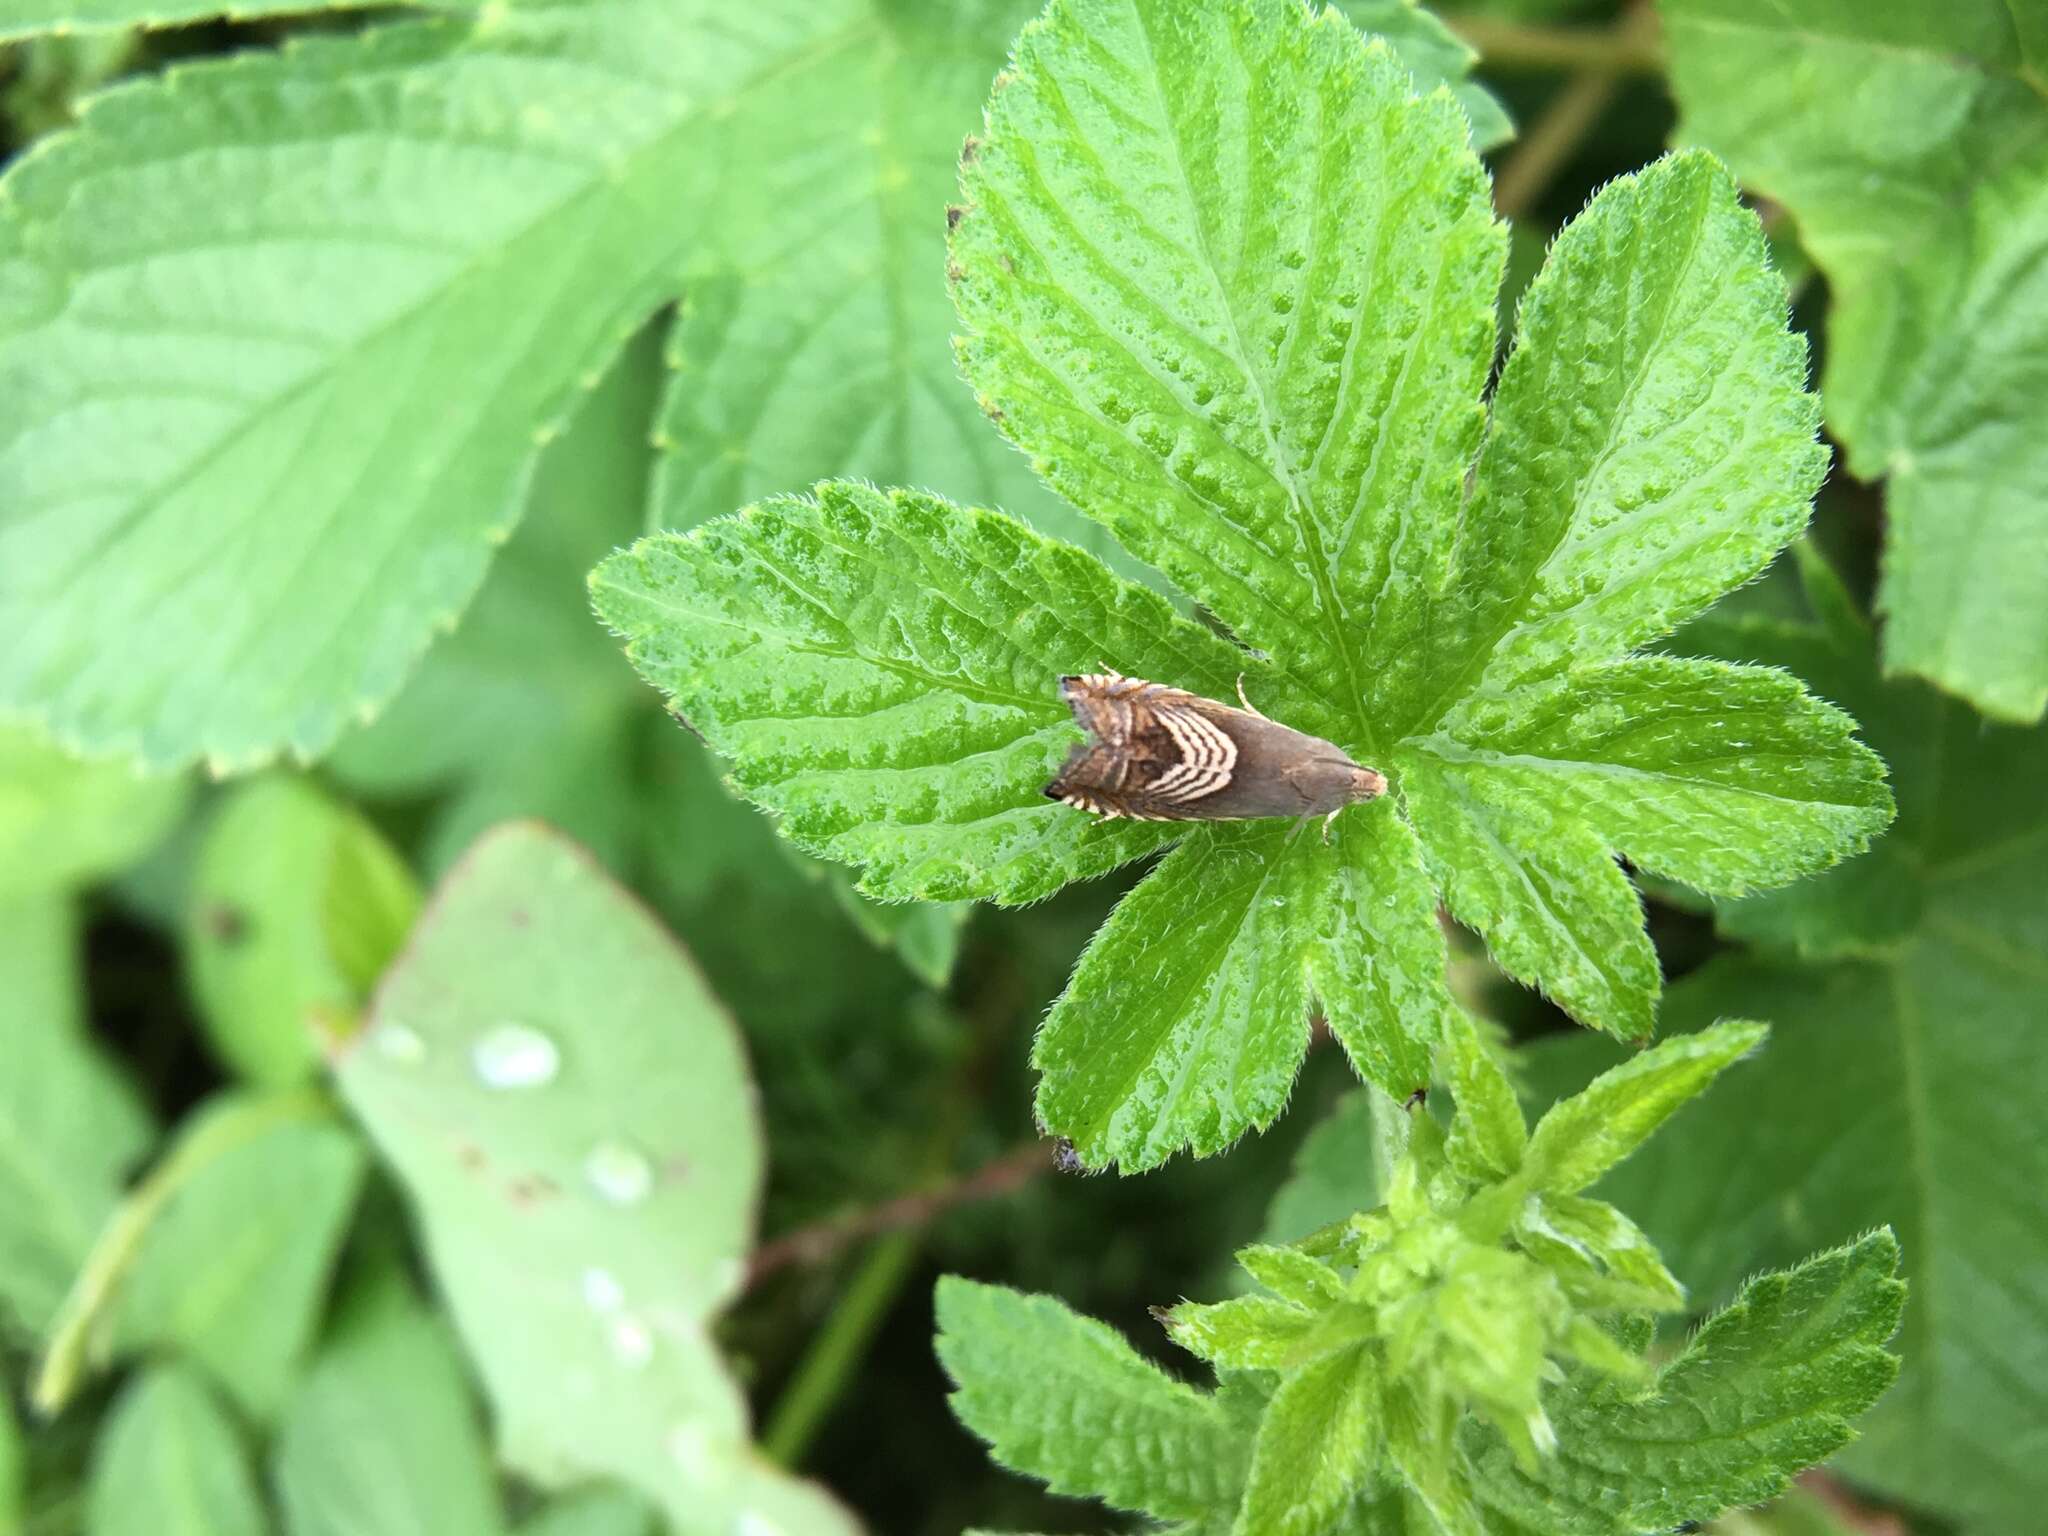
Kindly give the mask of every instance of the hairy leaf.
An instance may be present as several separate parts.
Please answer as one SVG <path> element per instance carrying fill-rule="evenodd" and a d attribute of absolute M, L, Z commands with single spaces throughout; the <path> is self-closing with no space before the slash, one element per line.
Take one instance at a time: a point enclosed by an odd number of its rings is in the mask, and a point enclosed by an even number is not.
<path fill-rule="evenodd" d="M 265 1536 L 269 1527 L 237 1428 L 197 1375 L 179 1366 L 158 1366 L 141 1373 L 126 1386 L 100 1430 L 86 1493 L 86 1521 L 93 1536 Z"/>
<path fill-rule="evenodd" d="M 865 888 L 891 895 L 1029 899 L 1167 841 L 1171 828 L 1100 826 L 1036 797 L 1070 733 L 1052 696 L 1059 673 L 1099 664 L 1225 698 L 1240 675 L 1258 707 L 1392 773 L 1398 794 L 1347 817 L 1329 846 L 1280 826 L 1195 830 L 1105 928 L 1040 1037 L 1041 1118 L 1090 1162 L 1149 1167 L 1183 1145 L 1210 1152 L 1278 1113 L 1316 1005 L 1363 1072 L 1398 1098 L 1419 1087 L 1447 1005 L 1435 898 L 1485 934 L 1501 963 L 1595 1026 L 1648 1034 L 1659 980 L 1635 895 L 1612 855 L 1722 894 L 1783 882 L 1858 849 L 1891 814 L 1881 768 L 1838 714 L 1781 673 L 1629 655 L 1757 572 L 1802 523 L 1825 457 L 1757 223 L 1707 156 L 1678 156 L 1609 186 L 1559 239 L 1522 309 L 1521 334 L 1489 416 L 1479 396 L 1491 365 L 1502 242 L 1461 114 L 1444 93 L 1417 100 L 1399 64 L 1336 17 L 1265 0 L 1189 9 L 1154 0 L 1063 0 L 1024 32 L 965 162 L 952 265 L 964 367 L 989 411 L 1053 486 L 1229 625 L 1238 647 L 1174 623 L 1079 558 L 930 497 L 837 485 L 640 549 L 599 569 L 597 600 L 643 670 L 736 766 L 736 779 L 806 848 L 865 866 Z"/>
<path fill-rule="evenodd" d="M 1286 1376 L 1275 1392 L 1259 1425 L 1249 1476 L 1235 1531 L 1241 1536 L 1283 1536 L 1322 1530 L 1370 1474 L 1379 1455 L 1381 1387 L 1362 1348 L 1335 1351 Z"/>
<path fill-rule="evenodd" d="M 53 895 L 0 903 L 0 1027 L 6 1038 L 6 1067 L 0 1071 L 0 1314 L 35 1333 L 48 1323 L 116 1200 L 127 1168 L 153 1138 L 149 1116 L 128 1084 L 86 1034 L 78 972 L 76 917 L 68 900 Z"/>
<path fill-rule="evenodd" d="M 431 1262 L 495 1406 L 497 1437 L 506 1462 L 547 1487 L 608 1475 L 640 1488 L 677 1522 L 768 1520 L 816 1534 L 850 1530 L 848 1518 L 817 1490 L 769 1467 L 749 1446 L 745 1402 L 709 1337 L 710 1318 L 735 1294 L 752 1231 L 761 1172 L 761 1136 L 750 1080 L 730 1023 L 684 951 L 577 847 L 534 823 L 512 823 L 487 835 L 444 880 L 406 953 L 378 994 L 373 1023 L 336 1066 L 342 1092 L 394 1167 L 420 1216 Z"/>
<path fill-rule="evenodd" d="M 1769 0 L 1674 0 L 1667 8 L 1674 92 L 1682 110 L 1681 134 L 1723 153 L 1748 185 L 1786 205 L 1831 287 L 1825 398 L 1830 422 L 1858 476 L 1887 479 L 1887 545 L 1881 594 L 1886 668 L 1927 677 L 2001 719 L 2036 720 L 2048 705 L 2048 613 L 2037 598 L 2048 582 L 2048 441 L 2037 428 L 2048 398 L 2048 35 L 2004 0 L 1901 0 L 1881 6 L 1784 7 Z"/>
<path fill-rule="evenodd" d="M 1601 1075 L 1577 1095 L 1556 1105 L 1533 1129 L 1522 1163 L 1523 1176 L 1539 1192 L 1567 1195 L 1580 1191 L 1638 1148 L 1672 1113 L 1702 1092 L 1720 1073 L 1762 1042 L 1768 1032 L 1762 1024 L 1733 1021 L 1663 1042 Z"/>
<path fill-rule="evenodd" d="M 1681 639 L 1730 658 L 1786 665 L 1857 710 L 1896 769 L 1901 822 L 1876 849 L 1798 889 L 1721 906 L 1721 924 L 1776 951 L 1716 960 L 1672 993 L 1669 1015 L 1680 1029 L 1732 1012 L 1777 1018 L 1772 1045 L 1737 1094 L 1714 1094 L 1600 1187 L 1634 1213 L 1702 1300 L 1725 1295 L 1745 1271 L 1887 1223 L 1898 1229 L 1915 1294 L 1900 1341 L 1905 1374 L 1843 1459 L 1855 1476 L 1905 1501 L 1960 1511 L 1987 1530 L 2023 1527 L 2032 1517 L 2036 1464 L 2048 1451 L 2048 1348 L 2027 1320 L 2048 1309 L 2048 1231 L 2037 1215 L 2048 1162 L 2031 1107 L 2048 1097 L 2048 1069 L 2037 1046 L 2048 922 L 2038 879 L 2048 811 L 2030 788 L 2048 778 L 2048 729 L 1989 728 L 1970 710 L 1913 681 L 1880 682 L 1869 630 L 1843 603 L 1828 571 L 1807 561 L 1810 602 L 1822 619 L 1714 621 L 1692 627 Z M 1551 1085 L 1581 1081 L 1601 1054 L 1590 1041 L 1535 1052 Z M 2012 1425 L 2006 1435 L 1984 1437 L 1985 1422 Z"/>
<path fill-rule="evenodd" d="M 1114 1331 L 1054 1300 L 947 1276 L 936 1290 L 939 1356 L 957 1387 L 951 1399 L 955 1413 L 1004 1463 L 1045 1481 L 1056 1491 L 1100 1496 L 1117 1505 L 1167 1518 L 1196 1518 L 1219 1506 L 1234 1505 L 1251 1455 L 1243 1425 L 1235 1423 L 1219 1400 L 1173 1380 L 1141 1357 Z"/>
<path fill-rule="evenodd" d="M 426 1311 L 394 1269 L 372 1269 L 359 1278 L 311 1372 L 289 1400 L 273 1450 L 273 1475 L 287 1536 L 498 1536 L 505 1529 L 482 1432 L 459 1357 L 441 1321 Z"/>
<path fill-rule="evenodd" d="M 1483 1499 L 1518 1531 L 1560 1536 L 1663 1532 L 1734 1505 L 1760 1502 L 1783 1490 L 1795 1473 L 1831 1454 L 1851 1438 L 1850 1422 L 1881 1395 L 1897 1373 L 1897 1360 L 1882 1347 L 1897 1326 L 1907 1287 L 1894 1277 L 1899 1249 L 1889 1231 L 1883 1231 L 1784 1271 L 1757 1277 L 1696 1333 L 1679 1356 L 1659 1372 L 1651 1391 L 1620 1398 L 1591 1378 L 1573 1377 L 1551 1402 L 1558 1449 L 1534 1470 L 1516 1464 L 1504 1447 L 1469 1431 L 1464 1446 L 1479 1472 Z"/>

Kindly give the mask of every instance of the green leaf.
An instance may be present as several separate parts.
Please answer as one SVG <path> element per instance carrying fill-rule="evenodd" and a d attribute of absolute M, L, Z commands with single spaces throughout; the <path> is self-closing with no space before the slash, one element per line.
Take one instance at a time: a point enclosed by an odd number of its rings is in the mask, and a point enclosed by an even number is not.
<path fill-rule="evenodd" d="M 1765 1025 L 1744 1021 L 1726 1021 L 1692 1034 L 1668 1040 L 1603 1073 L 1579 1093 L 1550 1108 L 1531 1134 L 1520 1172 L 1530 1188 L 1543 1193 L 1568 1195 L 1585 1188 L 1637 1149 L 1673 1112 L 1704 1091 L 1721 1072 L 1762 1043 L 1769 1031 Z"/>
<path fill-rule="evenodd" d="M 2018 6 L 1913 0 L 1877 7 L 1786 8 L 1766 0 L 1676 0 L 1666 8 L 1673 88 L 1682 110 L 1681 135 L 1723 153 L 1750 187 L 1786 205 L 1831 291 L 1825 396 L 1830 425 L 1860 478 L 1886 477 L 1885 666 L 1929 678 L 2001 719 L 2037 720 L 2048 705 L 2048 618 L 2037 598 L 2048 581 L 2048 441 L 2033 427 L 2048 403 L 2048 41 Z"/>
<path fill-rule="evenodd" d="M 6 1069 L 0 1072 L 0 1311 L 29 1332 L 40 1332 L 50 1321 L 102 1223 L 115 1206 L 126 1170 L 153 1137 L 149 1118 L 138 1097 L 85 1033 L 77 965 L 76 919 L 68 900 L 48 895 L 0 903 L 0 1031 L 6 1038 Z"/>
<path fill-rule="evenodd" d="M 622 1489 L 602 1488 L 565 1496 L 550 1503 L 544 1510 L 518 1527 L 517 1536 L 661 1536 L 652 1514 L 643 1501 Z"/>
<path fill-rule="evenodd" d="M 100 1431 L 87 1488 L 86 1525 L 92 1536 L 263 1536 L 270 1530 L 237 1429 L 197 1375 L 178 1367 L 154 1367 L 136 1377 L 122 1393 Z"/>
<path fill-rule="evenodd" d="M 997 513 L 963 510 L 922 494 L 833 482 L 808 499 L 784 498 L 682 535 L 656 535 L 599 566 L 591 581 L 598 614 L 627 640 L 628 656 L 732 765 L 734 782 L 808 852 L 867 866 L 860 888 L 885 899 L 1036 901 L 1071 880 L 1106 871 L 1160 845 L 1161 828 L 1080 818 L 1039 793 L 1075 735 L 1052 680 L 1114 655 L 1227 692 L 1241 663 L 1233 648 L 1143 588 L 1115 579 L 1096 562 Z"/>
<path fill-rule="evenodd" d="M 1686 1305 L 1686 1293 L 1664 1264 L 1656 1248 L 1634 1222 L 1611 1204 L 1578 1196 L 1551 1193 L 1532 1196 L 1515 1215 L 1513 1230 L 1517 1243 L 1563 1280 L 1569 1293 L 1583 1306 L 1648 1311 L 1678 1311 Z"/>
<path fill-rule="evenodd" d="M 408 927 L 419 898 L 403 865 L 364 818 L 305 779 L 278 775 L 237 787 L 216 809 L 198 853 L 180 936 L 206 1036 L 221 1059 L 245 1080 L 283 1086 L 305 1078 L 316 1062 L 315 1027 L 337 1028 L 363 1005 L 373 982 Z"/>
<path fill-rule="evenodd" d="M 1360 30 L 1386 40 L 1407 68 L 1419 93 L 1446 86 L 1469 118 L 1474 147 L 1482 151 L 1498 147 L 1512 138 L 1515 130 L 1505 110 L 1491 92 L 1469 77 L 1480 56 L 1452 30 L 1416 0 L 1338 0 L 1337 8 Z"/>
<path fill-rule="evenodd" d="M 27 1498 L 25 1452 L 11 1394 L 0 1394 L 0 1536 L 22 1536 Z"/>
<path fill-rule="evenodd" d="M 376 0 L 141 0 L 139 0 L 0 0 L 0 38 L 92 28 L 166 26 L 224 16 L 244 18 L 283 12 L 302 13 L 323 9 L 341 10 L 370 7 Z M 408 0 L 415 5 L 457 4 L 457 0 Z"/>
<path fill-rule="evenodd" d="M 438 626 L 461 611 L 514 520 L 538 444 L 557 430 L 578 387 L 677 286 L 696 233 L 719 217 L 724 118 L 762 89 L 784 90 L 863 33 L 863 6 L 787 4 L 751 11 L 744 27 L 719 26 L 721 7 L 620 0 L 601 6 L 503 6 L 475 18 L 406 22 L 196 66 L 97 98 L 78 127 L 12 168 L 0 252 L 11 278 L 0 324 L 0 368 L 28 407 L 1 462 L 0 704 L 49 718 L 64 736 L 166 765 L 205 756 L 224 769 L 326 750 L 352 716 L 390 698 Z M 309 285 L 346 293 L 346 301 L 306 307 Z"/>
<path fill-rule="evenodd" d="M 2048 1360 L 2048 1343 L 2028 1321 L 2048 1307 L 2048 1230 L 2037 1216 L 2048 1158 L 2031 1106 L 2048 1100 L 2048 1063 L 2035 1046 L 2048 928 L 2040 875 L 2048 806 L 2033 788 L 2048 779 L 2048 729 L 1999 728 L 1915 681 L 1880 682 L 1868 629 L 1776 620 L 1697 625 L 1682 638 L 1733 658 L 1787 665 L 1856 710 L 1896 769 L 1900 823 L 1873 851 L 1797 889 L 1720 907 L 1723 928 L 1774 939 L 1773 953 L 1723 956 L 1673 990 L 1666 1017 L 1679 1030 L 1731 1013 L 1774 1018 L 1772 1047 L 1737 1093 L 1713 1094 L 1603 1184 L 1601 1193 L 1634 1213 L 1697 1297 L 1713 1301 L 1759 1262 L 1781 1262 L 1886 1223 L 1898 1229 L 1915 1295 L 1899 1345 L 1905 1372 L 1842 1463 L 1858 1480 L 1906 1503 L 1954 1511 L 1986 1530 L 2023 1529 L 2034 1517 L 2039 1456 L 2048 1455 Z M 1583 1080 L 1607 1054 L 1552 1044 L 1530 1054 L 1552 1087 Z M 1984 1423 L 2031 1427 L 1987 1438 Z M 1801 952 L 1833 963 L 1798 964 Z"/>
<path fill-rule="evenodd" d="M 929 497 L 832 485 L 601 566 L 597 602 L 633 654 L 803 847 L 866 867 L 865 889 L 889 895 L 1025 900 L 1159 845 L 1174 830 L 1086 823 L 1036 795 L 1070 732 L 1052 696 L 1057 674 L 1096 663 L 1225 698 L 1241 675 L 1261 708 L 1394 772 L 1399 795 L 1352 816 L 1332 849 L 1277 827 L 1193 830 L 1094 944 L 1039 1043 L 1042 1120 L 1091 1163 L 1147 1167 L 1184 1145 L 1211 1152 L 1279 1111 L 1314 999 L 1362 1071 L 1398 1098 L 1418 1087 L 1447 1004 L 1435 895 L 1488 937 L 1500 961 L 1592 1024 L 1647 1034 L 1659 980 L 1637 902 L 1612 853 L 1719 892 L 1782 882 L 1858 848 L 1891 814 L 1880 768 L 1839 715 L 1778 674 L 1627 655 L 1757 572 L 1802 523 L 1822 465 L 1802 363 L 1756 223 L 1710 158 L 1679 156 L 1611 185 L 1561 238 L 1530 294 L 1469 507 L 1466 474 L 1483 435 L 1502 241 L 1462 116 L 1444 93 L 1418 101 L 1386 48 L 1366 46 L 1339 17 L 1253 0 L 1189 11 L 1154 0 L 1068 0 L 1024 32 L 967 163 L 952 250 L 964 365 L 989 410 L 1053 485 L 1227 623 L 1244 649 L 1179 635 L 1163 612 L 1127 634 L 1138 599 L 1080 560 Z"/>
<path fill-rule="evenodd" d="M 0 901 L 84 885 L 124 868 L 152 848 L 175 825 L 187 802 L 189 785 L 184 779 L 144 779 L 122 764 L 73 759 L 30 727 L 0 724 Z"/>
<path fill-rule="evenodd" d="M 1380 1384 L 1364 1349 L 1355 1348 L 1334 1352 L 1286 1376 L 1273 1395 L 1258 1428 L 1250 1472 L 1236 1526 L 1237 1536 L 1284 1536 L 1322 1530 L 1369 1478 L 1379 1457 Z"/>
<path fill-rule="evenodd" d="M 1506 1178 L 1520 1168 L 1529 1134 L 1512 1083 L 1470 1019 L 1458 1013 L 1446 1035 L 1443 1048 L 1455 1110 L 1444 1150 L 1453 1169 L 1470 1180 L 1485 1182 Z"/>
<path fill-rule="evenodd" d="M 111 1323 L 114 1347 L 123 1354 L 165 1350 L 203 1367 L 247 1415 L 273 1416 L 300 1371 L 328 1292 L 331 1271 L 361 1184 L 365 1159 L 354 1137 L 332 1124 L 287 1121 L 232 1146 L 183 1184 L 149 1227 L 124 1283 Z"/>
<path fill-rule="evenodd" d="M 1679 1356 L 1659 1372 L 1653 1390 L 1623 1398 L 1584 1376 L 1575 1376 L 1550 1398 L 1558 1449 L 1533 1470 L 1518 1466 L 1503 1446 L 1470 1429 L 1462 1439 L 1488 1505 L 1523 1531 L 1549 1533 L 1658 1533 L 1736 1505 L 1760 1502 L 1783 1490 L 1795 1473 L 1826 1458 L 1851 1438 L 1850 1422 L 1882 1394 L 1897 1372 L 1897 1360 L 1882 1347 L 1898 1324 L 1906 1287 L 1894 1277 L 1899 1246 L 1886 1230 L 1785 1271 L 1759 1277 L 1696 1333 Z"/>
<path fill-rule="evenodd" d="M 1215 1508 L 1234 1506 L 1247 1471 L 1250 1442 L 1218 1399 L 1177 1382 L 1140 1357 L 1113 1329 L 1072 1312 L 1056 1300 L 946 1275 L 937 1287 L 938 1355 L 957 1388 L 950 1399 L 955 1413 L 1006 1465 L 1046 1482 L 1054 1492 L 1101 1496 L 1113 1504 L 1168 1519 L 1196 1519 Z"/>
<path fill-rule="evenodd" d="M 394 1168 L 417 1211 L 437 1280 L 486 1383 L 503 1460 L 545 1487 L 610 1475 L 643 1491 L 680 1525 L 767 1519 L 795 1532 L 847 1532 L 849 1519 L 820 1493 L 759 1461 L 748 1442 L 745 1401 L 708 1335 L 713 1316 L 736 1292 L 752 1237 L 761 1171 L 761 1136 L 751 1083 L 731 1024 L 683 950 L 579 849 L 535 823 L 514 823 L 488 834 L 442 882 L 407 952 L 379 990 L 374 1021 L 336 1065 L 341 1091 Z"/>
<path fill-rule="evenodd" d="M 1297 1242 L 1313 1232 L 1378 1204 L 1379 1198 L 1375 1164 L 1375 1111 L 1370 1090 L 1355 1090 L 1345 1095 L 1303 1140 L 1295 1156 L 1286 1182 L 1276 1191 L 1267 1212 L 1261 1241 L 1272 1244 Z"/>
<path fill-rule="evenodd" d="M 490 1462 L 466 1378 L 445 1327 L 425 1310 L 396 1271 L 370 1271 L 351 1290 L 331 1338 L 287 1406 L 273 1453 L 273 1476 L 288 1536 L 499 1536 L 504 1529 Z"/>

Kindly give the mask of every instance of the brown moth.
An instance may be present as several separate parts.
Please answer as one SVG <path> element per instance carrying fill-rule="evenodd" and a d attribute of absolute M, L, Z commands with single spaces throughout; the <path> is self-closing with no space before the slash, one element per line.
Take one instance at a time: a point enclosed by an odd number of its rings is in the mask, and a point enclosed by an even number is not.
<path fill-rule="evenodd" d="M 1173 687 L 1124 676 L 1106 668 L 1100 673 L 1062 677 L 1058 691 L 1091 739 L 1076 746 L 1044 794 L 1100 817 L 1148 820 L 1224 820 L 1321 815 L 1332 818 L 1346 806 L 1384 794 L 1388 783 L 1379 772 L 1359 765 L 1332 743 L 1274 722 L 1252 707 L 1239 686 L 1240 710 Z"/>

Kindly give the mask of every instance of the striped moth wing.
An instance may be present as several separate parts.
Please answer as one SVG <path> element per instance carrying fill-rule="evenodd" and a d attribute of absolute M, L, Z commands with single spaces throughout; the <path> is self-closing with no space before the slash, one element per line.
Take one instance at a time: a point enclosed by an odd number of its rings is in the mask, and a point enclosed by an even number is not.
<path fill-rule="evenodd" d="M 1106 671 L 1062 678 L 1058 690 L 1087 734 L 1044 791 L 1049 797 L 1106 819 L 1175 820 L 1226 820 L 1330 814 L 1384 792 L 1387 781 L 1378 773 L 1357 764 L 1334 744 L 1287 727 L 1251 710 L 1234 708 L 1183 690 Z"/>

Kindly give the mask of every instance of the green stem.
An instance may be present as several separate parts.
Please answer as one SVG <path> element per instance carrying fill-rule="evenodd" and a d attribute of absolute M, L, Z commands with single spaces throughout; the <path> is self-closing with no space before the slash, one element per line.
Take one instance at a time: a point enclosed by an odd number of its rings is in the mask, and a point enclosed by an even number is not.
<path fill-rule="evenodd" d="M 1662 51 L 1656 32 L 1624 22 L 1608 29 L 1529 24 L 1483 15 L 1446 15 L 1446 24 L 1480 55 L 1484 68 L 1496 72 L 1574 72 L 1592 70 L 1613 74 L 1654 75 L 1663 71 Z"/>
<path fill-rule="evenodd" d="M 918 1246 L 918 1233 L 904 1230 L 881 1238 L 870 1249 L 778 1399 L 761 1438 L 761 1447 L 771 1460 L 786 1467 L 796 1467 L 815 1434 L 863 1358 L 874 1335 L 908 1277 Z"/>
<path fill-rule="evenodd" d="M 299 1089 L 261 1096 L 231 1098 L 197 1120 L 170 1151 L 119 1203 L 106 1221 L 52 1321 L 44 1355 L 30 1389 L 30 1403 L 46 1418 L 60 1413 L 96 1360 L 102 1344 L 101 1326 L 139 1252 L 147 1232 L 174 1195 L 196 1175 L 230 1151 L 282 1125 L 327 1118 L 329 1103 L 314 1089 Z"/>

